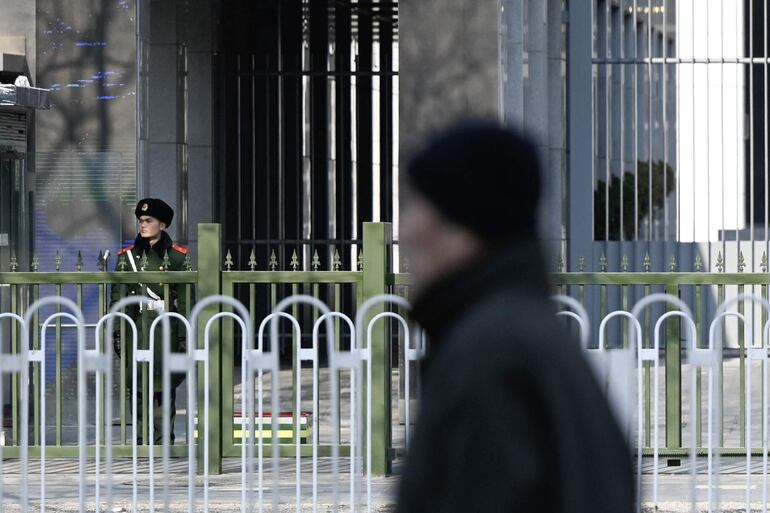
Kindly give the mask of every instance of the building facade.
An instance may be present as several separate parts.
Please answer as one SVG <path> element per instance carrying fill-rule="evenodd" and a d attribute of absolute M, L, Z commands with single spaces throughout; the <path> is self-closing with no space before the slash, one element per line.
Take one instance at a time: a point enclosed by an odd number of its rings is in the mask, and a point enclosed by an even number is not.
<path fill-rule="evenodd" d="M 32 84 L 51 89 L 52 109 L 35 114 L 23 175 L 32 236 L 22 267 L 36 254 L 43 269 L 54 265 L 56 250 L 66 258 L 81 250 L 88 267 L 101 250 L 113 252 L 135 235 L 131 207 L 137 196 L 165 197 L 177 210 L 172 236 L 194 249 L 198 222 L 220 221 L 237 265 L 247 261 L 252 249 L 263 266 L 274 252 L 285 263 L 296 249 L 307 266 L 316 250 L 327 263 L 338 250 L 346 268 L 355 263 L 363 221 L 392 221 L 398 231 L 399 165 L 428 134 L 455 118 L 472 115 L 497 117 L 526 131 L 540 147 L 546 182 L 541 228 L 555 266 L 559 255 L 568 269 L 595 268 L 604 254 L 613 268 L 626 257 L 637 268 L 649 252 L 654 268 L 665 269 L 673 255 L 685 270 L 698 256 L 711 267 L 720 253 L 731 263 L 740 251 L 757 270 L 768 240 L 767 87 L 767 4 L 761 0 L 746 0 L 728 5 L 717 0 L 571 0 L 412 0 L 392 1 L 272 0 L 223 2 L 213 0 L 5 1 L 0 30 L 0 51 L 10 55 L 21 45 Z M 403 264 L 396 249 L 394 266 Z"/>

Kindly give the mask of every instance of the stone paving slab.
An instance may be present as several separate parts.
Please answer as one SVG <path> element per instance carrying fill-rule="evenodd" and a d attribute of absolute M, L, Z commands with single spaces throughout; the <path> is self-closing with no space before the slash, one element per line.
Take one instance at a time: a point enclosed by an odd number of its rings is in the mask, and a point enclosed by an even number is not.
<path fill-rule="evenodd" d="M 689 500 L 691 491 L 691 476 L 685 472 L 676 474 L 660 474 L 657 508 L 652 496 L 653 484 L 652 475 L 644 473 L 642 483 L 642 511 L 679 513 L 693 511 Z M 295 502 L 295 478 L 293 461 L 284 458 L 281 462 L 278 486 L 281 503 L 276 509 L 269 502 L 274 485 L 271 474 L 266 475 L 263 486 L 266 501 L 263 512 L 282 511 L 313 511 L 311 490 L 312 474 L 305 463 L 301 468 L 301 506 L 297 508 Z M 46 478 L 46 511 L 67 513 L 79 510 L 77 464 L 69 459 L 51 462 L 56 472 Z M 209 508 L 211 512 L 239 512 L 242 504 L 240 462 L 234 459 L 225 461 L 225 473 L 210 477 Z M 166 480 L 160 472 L 156 476 L 156 511 L 163 511 L 163 482 L 168 484 L 171 512 L 188 512 L 186 462 L 175 461 Z M 729 512 L 745 511 L 746 489 L 746 473 L 735 472 L 719 476 L 721 511 Z M 374 478 L 372 482 L 373 512 L 395 512 L 395 493 L 400 479 L 397 475 Z M 133 474 L 126 472 L 126 461 L 118 461 L 113 479 L 116 511 L 132 511 L 131 507 Z M 329 470 L 329 462 L 326 458 L 319 466 L 321 471 L 318 477 L 318 511 L 326 512 L 334 511 L 332 489 L 333 482 Z M 20 512 L 18 492 L 21 475 L 17 472 L 5 474 L 4 491 L 7 499 L 0 511 L 12 513 Z M 348 470 L 343 464 L 338 482 L 338 511 L 350 512 Z M 139 511 L 149 511 L 149 475 L 145 465 L 137 476 Z M 700 472 L 696 477 L 697 511 L 708 511 L 707 497 L 708 476 Z M 762 487 L 762 474 L 754 474 L 751 479 L 752 510 L 761 511 Z M 39 477 L 33 473 L 29 475 L 30 511 L 39 510 Z M 202 511 L 202 477 L 196 476 L 198 511 Z M 363 504 L 365 483 L 362 479 L 359 483 L 360 496 L 358 511 L 365 511 Z M 85 485 L 92 499 L 95 488 L 95 478 L 89 477 Z M 8 462 L 8 470 L 13 470 L 12 462 Z M 87 511 L 95 511 L 92 503 Z"/>
<path fill-rule="evenodd" d="M 303 459 L 300 466 L 301 508 L 296 508 L 296 467 L 294 458 L 280 459 L 277 489 L 270 471 L 273 460 L 266 460 L 263 487 L 265 502 L 264 511 L 312 511 L 312 459 Z M 57 512 L 79 511 L 79 483 L 78 464 L 76 460 L 55 459 L 46 464 L 46 511 Z M 209 512 L 240 511 L 242 500 L 242 484 L 241 463 L 239 459 L 226 459 L 223 463 L 223 474 L 209 477 Z M 172 460 L 167 477 L 163 473 L 161 460 L 156 460 L 155 481 L 155 497 L 156 511 L 163 511 L 164 485 L 168 487 L 169 512 L 188 511 L 188 486 L 187 461 Z M 115 459 L 113 467 L 113 494 L 116 511 L 131 511 L 134 479 L 131 459 Z M 3 513 L 21 511 L 19 492 L 22 479 L 19 461 L 7 461 L 4 466 L 3 492 L 7 501 L 0 508 Z M 331 458 L 320 458 L 318 463 L 317 494 L 318 512 L 334 511 L 334 480 L 331 475 Z M 392 476 L 372 478 L 372 511 L 381 512 L 394 511 L 394 494 L 399 478 Z M 340 511 L 350 511 L 350 476 L 347 461 L 340 461 L 337 483 L 337 503 Z M 149 511 L 150 478 L 148 462 L 144 459 L 137 470 L 138 511 Z M 39 462 L 30 462 L 28 480 L 30 511 L 39 511 L 40 490 Z M 93 500 L 96 485 L 94 462 L 89 462 L 86 488 L 89 499 Z M 362 478 L 357 483 L 357 511 L 364 511 L 366 484 Z M 203 511 L 203 476 L 195 476 L 198 511 Z M 270 504 L 275 489 L 279 490 L 280 504 L 276 509 Z M 101 487 L 101 497 L 106 498 L 106 488 Z M 106 484 L 106 475 L 102 474 L 102 485 Z M 95 510 L 92 502 L 87 511 Z"/>

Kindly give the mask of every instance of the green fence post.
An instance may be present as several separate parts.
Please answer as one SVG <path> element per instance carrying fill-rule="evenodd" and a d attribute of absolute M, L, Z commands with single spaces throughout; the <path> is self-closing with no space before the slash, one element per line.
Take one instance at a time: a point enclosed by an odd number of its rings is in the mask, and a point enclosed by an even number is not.
<path fill-rule="evenodd" d="M 666 320 L 667 333 L 665 352 L 665 386 L 666 408 L 666 449 L 680 449 L 682 445 L 681 395 L 682 391 L 681 382 L 681 345 L 680 328 L 683 318 L 676 317 Z M 666 293 L 676 297 L 680 297 L 678 285 L 666 285 Z M 666 311 L 679 310 L 675 306 L 669 305 Z"/>
<path fill-rule="evenodd" d="M 377 324 L 367 345 L 371 351 L 372 373 L 372 470 L 374 475 L 387 475 L 390 471 L 391 400 L 391 377 L 390 344 L 387 334 L 387 324 L 384 320 Z M 363 223 L 363 295 L 365 300 L 378 295 L 387 293 L 387 279 L 389 252 L 392 234 L 391 223 Z M 369 322 L 372 318 L 386 309 L 384 304 L 370 309 L 364 321 L 364 337 Z"/>
<path fill-rule="evenodd" d="M 209 449 L 209 474 L 221 474 L 222 445 L 221 428 L 222 423 L 221 412 L 222 405 L 221 374 L 221 336 L 219 323 L 214 323 L 210 330 L 209 345 L 210 382 L 209 393 L 210 406 L 209 425 L 203 429 L 198 428 L 198 471 L 203 472 L 203 438 L 208 430 L 210 434 Z M 219 224 L 198 224 L 198 269 L 197 300 L 213 295 L 219 295 L 221 291 L 221 237 Z M 216 304 L 203 310 L 198 320 L 197 331 L 198 335 L 197 348 L 204 348 L 204 331 L 206 324 L 221 309 Z M 199 407 L 198 426 L 202 425 L 204 400 L 203 391 L 204 381 L 201 367 L 198 376 L 198 403 Z"/>

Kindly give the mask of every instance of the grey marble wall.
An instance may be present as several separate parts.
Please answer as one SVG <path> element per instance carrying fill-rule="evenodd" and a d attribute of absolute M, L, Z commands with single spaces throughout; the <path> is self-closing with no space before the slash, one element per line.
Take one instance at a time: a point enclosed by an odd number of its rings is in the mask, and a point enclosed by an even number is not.
<path fill-rule="evenodd" d="M 209 0 L 152 0 L 149 4 L 149 44 L 147 100 L 146 116 L 148 130 L 144 141 L 146 156 L 140 173 L 142 178 L 140 190 L 146 195 L 166 198 L 176 211 L 176 219 L 170 232 L 174 238 L 189 246 L 194 253 L 197 243 L 197 224 L 214 221 L 215 184 L 213 159 L 214 152 L 212 78 L 212 66 L 216 43 L 215 36 L 217 3 Z"/>

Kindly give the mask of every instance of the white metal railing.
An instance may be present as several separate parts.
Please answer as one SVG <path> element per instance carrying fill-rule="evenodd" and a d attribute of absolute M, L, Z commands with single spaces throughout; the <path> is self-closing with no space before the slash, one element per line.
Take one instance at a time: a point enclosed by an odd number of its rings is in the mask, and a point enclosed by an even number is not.
<path fill-rule="evenodd" d="M 369 341 L 377 324 L 388 320 L 400 329 L 404 346 L 405 396 L 410 399 L 415 382 L 407 369 L 425 355 L 424 337 L 403 315 L 386 310 L 365 321 L 372 308 L 387 303 L 406 313 L 410 305 L 401 297 L 385 295 L 371 299 L 360 307 L 355 321 L 343 313 L 333 311 L 315 297 L 299 295 L 287 298 L 254 329 L 248 310 L 232 297 L 212 296 L 199 301 L 188 320 L 174 313 L 161 314 L 152 325 L 162 327 L 163 367 L 162 483 L 155 479 L 154 446 L 149 452 L 149 485 L 139 484 L 137 377 L 138 365 L 148 365 L 151 376 L 155 365 L 154 336 L 149 340 L 149 349 L 134 351 L 131 400 L 133 420 L 131 493 L 120 500 L 134 511 L 169 507 L 174 495 L 170 487 L 170 373 L 186 373 L 187 405 L 186 508 L 208 510 L 212 503 L 209 469 L 210 372 L 209 349 L 212 326 L 221 319 L 231 319 L 240 327 L 242 348 L 241 449 L 239 496 L 242 512 L 273 510 L 289 504 L 298 510 L 311 504 L 313 511 L 344 506 L 352 511 L 371 511 L 374 505 L 371 464 L 372 410 L 372 369 Z M 661 330 L 667 320 L 676 317 L 684 324 L 682 339 L 689 371 L 689 433 L 690 483 L 687 489 L 692 510 L 697 512 L 696 502 L 705 500 L 710 511 L 719 507 L 720 452 L 717 437 L 721 420 L 722 325 L 729 316 L 745 322 L 745 315 L 730 309 L 743 302 L 753 302 L 770 311 L 770 302 L 745 293 L 722 304 L 708 327 L 708 347 L 697 347 L 697 328 L 688 306 L 677 297 L 652 293 L 630 309 L 610 312 L 599 321 L 599 347 L 590 347 L 591 319 L 580 303 L 559 295 L 554 300 L 571 310 L 559 314 L 579 324 L 585 353 L 629 442 L 636 446 L 637 490 L 641 498 L 644 435 L 642 403 L 646 391 L 643 370 L 652 369 L 651 394 L 653 398 L 651 495 L 644 501 L 658 507 L 660 475 L 660 362 Z M 32 366 L 39 365 L 44 376 L 46 330 L 59 316 L 77 325 L 79 356 L 78 384 L 79 510 L 110 509 L 115 504 L 111 422 L 112 344 L 102 344 L 99 328 L 91 345 L 87 342 L 84 317 L 75 304 L 64 298 L 44 298 L 33 305 L 23 318 L 12 314 L 0 314 L 0 321 L 17 322 L 23 335 L 19 354 L 0 354 L 0 375 L 17 375 L 26 383 Z M 298 371 L 294 377 L 293 429 L 295 454 L 293 467 L 282 466 L 279 454 L 280 371 L 278 349 L 278 322 L 287 320 L 297 341 L 302 339 L 302 322 L 287 310 L 307 307 L 317 312 L 312 325 L 311 347 L 298 346 L 294 363 L 301 372 L 303 362 L 312 366 L 311 475 L 304 472 L 299 422 L 303 382 Z M 4 500 L 14 496 L 22 513 L 35 503 L 46 512 L 46 485 L 45 386 L 40 387 L 40 488 L 29 486 L 29 387 L 21 387 L 18 489 L 5 494 L 2 449 L 0 445 L 0 511 Z M 762 449 L 762 504 L 767 505 L 770 365 L 770 321 L 763 326 L 760 343 L 754 343 L 755 334 L 747 322 L 747 361 L 761 364 L 763 378 L 761 427 Z M 705 497 L 698 496 L 696 430 L 696 369 L 706 373 L 707 440 L 705 446 L 707 480 Z M 204 327 L 202 350 L 190 344 L 184 353 L 170 352 L 170 320 L 182 322 L 191 340 L 196 340 L 200 313 L 214 305 L 225 305 L 233 311 L 215 314 Z M 349 471 L 341 471 L 340 422 L 343 411 L 339 372 L 349 373 Z M 136 348 L 138 335 L 133 321 L 119 310 L 144 298 L 126 298 L 96 324 L 111 333 L 115 319 L 127 322 Z M 40 326 L 41 350 L 29 350 L 33 315 L 42 307 L 56 303 L 66 310 L 46 318 Z M 652 347 L 641 347 L 643 331 L 641 317 L 654 303 L 666 303 L 671 309 L 657 318 L 651 335 Z M 746 509 L 750 509 L 756 493 L 752 494 L 751 453 L 752 414 L 747 406 L 746 427 Z M 332 438 L 330 470 L 323 473 L 319 466 L 322 423 L 328 421 Z M 627 320 L 627 346 L 613 349 L 607 339 L 608 325 L 614 320 Z M 328 382 L 320 378 L 319 348 L 322 330 L 326 330 L 329 360 Z M 265 412 L 263 378 L 267 373 L 270 379 L 270 441 L 264 439 Z M 88 423 L 88 374 L 97 374 L 94 423 Z M 338 350 L 335 346 L 335 322 L 352 336 L 349 350 Z M 195 430 L 201 431 L 203 476 L 197 477 Z M 329 386 L 330 407 L 322 421 L 319 397 L 323 386 Z M 294 492 L 290 503 L 281 500 L 281 488 L 290 477 Z M 196 405 L 198 372 L 202 366 L 203 405 Z M 330 504 L 321 504 L 321 482 L 330 490 Z M 747 403 L 751 403 L 751 371 L 746 371 Z M 407 405 L 405 444 L 409 445 L 410 409 Z M 150 445 L 155 441 L 152 414 L 148 415 Z M 96 439 L 89 442 L 87 432 L 94 425 Z M 87 459 L 92 452 L 96 464 L 88 468 Z M 266 454 L 266 444 L 271 444 L 272 454 Z M 5 380 L 0 378 L 0 395 Z M 270 455 L 272 465 L 264 465 Z M 342 485 L 348 493 L 339 494 Z"/>
<path fill-rule="evenodd" d="M 607 313 L 599 323 L 599 348 L 586 349 L 586 355 L 596 371 L 597 376 L 631 443 L 636 443 L 637 483 L 637 496 L 642 497 L 642 440 L 645 433 L 642 409 L 644 390 L 643 367 L 648 362 L 652 370 L 652 460 L 652 491 L 643 502 L 657 509 L 660 505 L 659 486 L 661 480 L 659 456 L 661 448 L 659 434 L 660 428 L 659 388 L 661 336 L 661 329 L 668 318 L 680 318 L 685 328 L 682 338 L 686 363 L 690 368 L 689 393 L 689 445 L 687 449 L 690 467 L 690 483 L 686 489 L 689 497 L 667 497 L 680 503 L 689 498 L 691 511 L 703 511 L 698 502 L 704 502 L 698 491 L 696 458 L 698 452 L 696 433 L 697 370 L 707 372 L 707 395 L 706 404 L 707 440 L 705 445 L 706 461 L 705 477 L 707 481 L 705 503 L 708 511 L 718 511 L 720 507 L 720 446 L 717 438 L 722 421 L 722 395 L 728 395 L 722 388 L 722 333 L 726 318 L 733 317 L 743 324 L 746 331 L 746 373 L 742 378 L 746 387 L 745 502 L 746 511 L 760 510 L 767 511 L 768 484 L 768 440 L 770 436 L 768 402 L 770 375 L 770 320 L 763 326 L 760 343 L 756 344 L 754 330 L 744 314 L 730 309 L 744 303 L 753 303 L 768 311 L 770 302 L 758 296 L 744 294 L 733 297 L 718 307 L 715 315 L 708 327 L 708 346 L 704 348 L 696 347 L 697 329 L 689 307 L 677 297 L 664 294 L 653 294 L 638 301 L 631 312 L 620 310 Z M 762 473 L 761 502 L 755 501 L 752 483 L 752 420 L 751 361 L 761 363 L 763 380 L 761 404 Z M 642 337 L 642 314 L 645 309 L 658 302 L 666 303 L 674 309 L 659 316 L 655 322 L 652 335 L 652 347 L 645 348 L 638 347 Z M 628 347 L 608 350 L 605 338 L 607 324 L 617 318 L 628 319 Z M 573 310 L 560 313 L 566 318 L 576 320 L 581 331 L 585 333 L 590 325 L 590 320 L 579 304 L 557 295 L 555 301 Z M 633 415 L 628 393 L 636 388 L 636 433 L 631 430 Z M 634 377 L 634 384 L 629 383 L 628 377 Z M 636 506 L 641 507 L 641 499 Z"/>
<path fill-rule="evenodd" d="M 330 506 L 319 502 L 319 455 L 321 423 L 319 390 L 326 384 L 330 387 L 331 413 L 327 415 L 331 424 L 331 508 L 346 506 L 352 511 L 372 511 L 371 466 L 363 463 L 371 460 L 371 393 L 365 398 L 365 391 L 371 391 L 371 354 L 366 346 L 375 324 L 389 318 L 402 328 L 406 342 L 405 360 L 412 363 L 425 354 L 419 331 L 411 336 L 408 320 L 394 312 L 378 314 L 364 327 L 365 312 L 385 302 L 408 308 L 406 301 L 395 296 L 379 296 L 362 305 L 356 322 L 342 312 L 332 312 L 324 303 L 310 296 L 298 295 L 283 300 L 255 331 L 248 311 L 241 302 L 226 296 L 210 296 L 199 301 L 187 319 L 177 313 L 162 313 L 152 323 L 148 348 L 132 350 L 131 394 L 132 428 L 132 476 L 129 495 L 124 494 L 118 502 L 131 511 L 169 509 L 174 496 L 170 488 L 171 463 L 170 378 L 172 373 L 186 373 L 187 394 L 187 489 L 186 506 L 191 512 L 200 508 L 207 512 L 211 504 L 209 467 L 210 367 L 209 354 L 211 327 L 225 317 L 240 326 L 242 350 L 241 453 L 240 500 L 242 512 L 261 511 L 271 505 L 273 512 L 286 503 L 281 501 L 281 466 L 279 441 L 280 383 L 278 320 L 288 320 L 298 341 L 303 337 L 300 320 L 285 311 L 294 306 L 308 306 L 321 313 L 312 325 L 312 347 L 297 347 L 295 364 L 299 370 L 304 362 L 312 364 L 312 476 L 303 475 L 300 426 L 302 387 L 301 372 L 296 372 L 296 402 L 293 409 L 295 454 L 293 506 L 299 510 L 308 498 L 303 486 L 310 487 L 313 512 Z M 24 318 L 13 314 L 0 314 L 0 322 L 8 319 L 19 324 L 22 340 L 19 354 L 0 353 L 0 375 L 17 375 L 27 384 L 32 365 L 39 365 L 44 380 L 46 331 L 58 318 L 65 318 L 78 332 L 78 442 L 79 454 L 77 496 L 79 511 L 110 510 L 116 505 L 113 477 L 112 392 L 113 365 L 112 344 L 103 344 L 101 332 L 112 333 L 115 319 L 126 322 L 134 349 L 138 347 L 138 330 L 134 321 L 121 310 L 149 299 L 141 297 L 124 298 L 96 323 L 93 340 L 87 340 L 86 323 L 80 309 L 67 298 L 53 297 L 42 299 L 30 307 Z M 145 365 L 152 377 L 156 369 L 155 334 L 159 325 L 163 345 L 162 394 L 162 480 L 156 479 L 154 414 L 148 412 L 148 484 L 139 481 L 138 366 Z M 46 465 L 45 383 L 40 395 L 40 492 L 29 487 L 29 387 L 21 386 L 20 457 L 18 488 L 4 494 L 2 486 L 8 477 L 3 472 L 2 448 L 0 444 L 0 511 L 4 500 L 16 497 L 20 511 L 26 513 L 36 501 L 41 512 L 46 512 Z M 340 433 L 341 401 L 338 378 L 339 371 L 350 372 L 350 439 L 349 472 L 340 472 Z M 204 328 L 202 350 L 189 343 L 184 354 L 170 351 L 171 319 L 181 322 L 190 340 L 196 340 L 200 314 L 211 305 L 225 305 L 233 310 L 212 315 Z M 270 373 L 271 385 L 270 426 L 272 430 L 270 441 L 265 441 L 263 425 L 256 431 L 255 419 L 265 420 L 263 376 Z M 322 381 L 319 372 L 319 347 L 322 329 L 326 329 L 330 370 L 328 384 Z M 334 346 L 334 320 L 339 320 L 352 337 L 349 351 L 339 351 Z M 54 303 L 68 311 L 53 314 L 36 327 L 32 319 L 35 312 Z M 199 482 L 196 473 L 196 430 L 201 433 L 203 473 Z M 203 367 L 203 406 L 196 405 L 198 364 Z M 40 329 L 40 350 L 29 350 L 32 329 Z M 95 397 L 89 402 L 89 375 L 96 375 Z M 271 467 L 265 468 L 265 444 L 271 444 Z M 347 483 L 348 497 L 341 499 L 338 485 Z M 154 379 L 149 379 L 150 402 L 154 396 Z M 405 394 L 410 398 L 412 382 L 407 377 Z M 88 407 L 95 405 L 93 421 L 88 422 Z M 95 438 L 89 441 L 88 430 L 95 429 Z M 92 453 L 95 465 L 88 465 Z M 407 417 L 407 432 L 412 421 Z M 4 380 L 0 378 L 0 396 Z M 364 372 L 369 386 L 365 388 Z"/>

